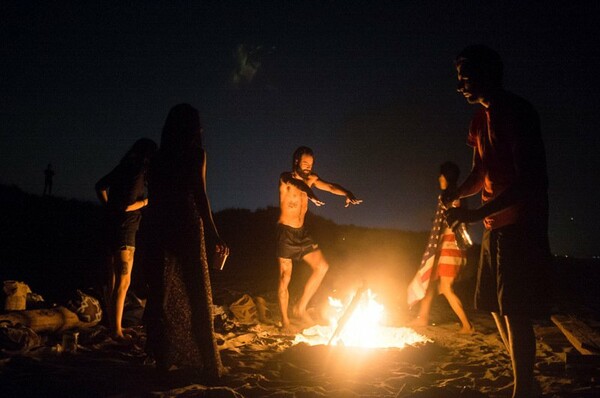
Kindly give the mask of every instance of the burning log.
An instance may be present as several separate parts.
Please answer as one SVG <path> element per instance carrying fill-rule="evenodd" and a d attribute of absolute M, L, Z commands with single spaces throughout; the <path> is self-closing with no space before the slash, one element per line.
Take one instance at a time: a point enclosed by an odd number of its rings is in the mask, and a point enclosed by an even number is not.
<path fill-rule="evenodd" d="M 357 291 L 349 305 L 346 310 L 340 318 L 337 326 L 328 343 L 330 346 L 334 340 L 340 335 L 354 312 L 363 294 L 367 289 L 366 283 L 363 283 L 361 287 Z"/>

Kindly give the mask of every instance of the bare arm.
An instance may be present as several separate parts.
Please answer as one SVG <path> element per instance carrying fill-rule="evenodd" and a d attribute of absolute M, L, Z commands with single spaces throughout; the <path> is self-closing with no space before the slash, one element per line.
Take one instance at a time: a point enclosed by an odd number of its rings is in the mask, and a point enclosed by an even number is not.
<path fill-rule="evenodd" d="M 347 207 L 351 204 L 355 205 L 362 203 L 362 200 L 357 199 L 353 194 L 353 193 L 338 184 L 325 181 L 317 177 L 314 183 L 314 186 L 319 189 L 325 191 L 338 195 L 346 197 L 346 202 L 345 207 Z"/>
<path fill-rule="evenodd" d="M 213 216 L 209 200 L 206 191 L 206 152 L 203 152 L 201 163 L 198 168 L 200 182 L 197 187 L 196 193 L 196 197 L 199 203 L 199 207 L 201 212 L 201 216 L 206 225 L 211 229 L 217 239 L 217 246 L 216 251 L 227 254 L 229 253 L 229 249 L 219 235 L 216 225 L 214 222 Z"/>
<path fill-rule="evenodd" d="M 106 205 L 108 202 L 108 179 L 109 175 L 106 175 L 96 182 L 95 186 L 95 190 L 96 194 L 102 205 Z"/>
<path fill-rule="evenodd" d="M 476 194 L 483 189 L 484 179 L 484 174 L 481 167 L 481 159 L 475 147 L 473 153 L 473 161 L 470 173 L 462 184 L 453 192 L 446 190 L 442 195 L 442 204 L 448 209 L 446 213 L 446 220 L 449 226 L 453 228 L 460 222 L 472 223 L 485 217 L 481 215 L 481 208 L 469 210 L 465 207 L 456 207 L 452 206 L 453 201 Z"/>
<path fill-rule="evenodd" d="M 124 210 L 127 212 L 138 210 L 148 205 L 148 200 L 147 198 L 145 199 L 139 200 L 127 206 L 128 207 Z"/>
<path fill-rule="evenodd" d="M 96 194 L 102 205 L 106 205 L 108 201 L 108 193 L 107 189 L 96 189 Z"/>
<path fill-rule="evenodd" d="M 474 195 L 478 193 L 482 190 L 484 181 L 484 176 L 483 172 L 481 168 L 481 159 L 478 154 L 477 149 L 473 149 L 473 155 L 472 168 L 470 173 L 457 190 L 456 199 L 467 197 Z"/>
<path fill-rule="evenodd" d="M 204 152 L 202 159 L 202 163 L 200 166 L 200 177 L 199 175 L 200 183 L 197 192 L 197 200 L 200 202 L 201 206 L 199 206 L 202 212 L 202 217 L 208 224 L 208 226 L 218 239 L 220 239 L 213 217 L 211 208 L 206 191 L 206 153 Z"/>
<path fill-rule="evenodd" d="M 469 174 L 460 186 L 455 190 L 446 190 L 442 193 L 441 198 L 442 204 L 447 208 L 453 207 L 452 204 L 456 200 L 474 195 L 478 193 L 482 190 L 484 181 L 484 175 L 481 168 L 481 159 L 475 148 L 473 154 L 472 168 Z"/>
<path fill-rule="evenodd" d="M 102 205 L 107 205 L 110 186 L 110 182 L 113 174 L 115 170 L 108 174 L 103 177 L 95 183 L 95 188 L 96 194 Z M 137 210 L 142 208 L 148 205 L 148 199 L 142 199 L 128 205 L 123 211 L 128 212 Z"/>

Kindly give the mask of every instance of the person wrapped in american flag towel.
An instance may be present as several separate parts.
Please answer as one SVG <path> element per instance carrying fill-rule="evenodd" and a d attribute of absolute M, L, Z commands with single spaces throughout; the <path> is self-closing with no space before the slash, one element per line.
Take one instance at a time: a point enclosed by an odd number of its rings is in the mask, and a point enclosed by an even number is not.
<path fill-rule="evenodd" d="M 429 322 L 429 314 L 432 302 L 436 293 L 443 294 L 462 324 L 461 333 L 472 333 L 474 329 L 465 312 L 462 303 L 453 290 L 453 283 L 460 270 L 466 263 L 466 252 L 458 247 L 455 234 L 448 226 L 445 219 L 445 208 L 442 203 L 440 194 L 433 224 L 426 249 L 423 255 L 419 269 L 407 289 L 408 303 L 410 308 L 420 301 L 419 315 L 409 324 L 413 326 L 427 326 Z M 440 167 L 439 183 L 442 191 L 456 188 L 459 174 L 459 169 L 457 165 L 451 162 L 445 162 Z M 460 207 L 460 200 L 453 202 L 451 207 Z"/>

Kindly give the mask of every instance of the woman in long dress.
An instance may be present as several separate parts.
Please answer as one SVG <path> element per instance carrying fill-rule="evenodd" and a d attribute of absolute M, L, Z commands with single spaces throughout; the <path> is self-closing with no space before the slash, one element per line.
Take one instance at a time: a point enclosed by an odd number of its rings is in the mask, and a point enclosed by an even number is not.
<path fill-rule="evenodd" d="M 154 356 L 158 368 L 164 370 L 176 368 L 195 368 L 205 377 L 215 379 L 222 375 L 223 369 L 214 334 L 211 287 L 210 283 L 204 234 L 205 228 L 214 235 L 217 241 L 215 252 L 228 252 L 228 248 L 220 238 L 212 216 L 210 205 L 206 192 L 206 155 L 202 145 L 202 130 L 198 110 L 187 104 L 180 104 L 170 110 L 163 129 L 159 151 L 151 165 L 149 176 L 150 216 L 154 239 L 151 271 L 148 277 L 150 289 L 145 317 L 147 328 L 147 351 Z"/>

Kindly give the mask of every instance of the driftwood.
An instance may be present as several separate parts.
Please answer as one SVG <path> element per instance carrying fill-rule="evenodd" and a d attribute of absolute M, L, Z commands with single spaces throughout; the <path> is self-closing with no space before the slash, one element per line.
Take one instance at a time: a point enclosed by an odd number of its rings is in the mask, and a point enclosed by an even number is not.
<path fill-rule="evenodd" d="M 575 348 L 583 355 L 596 355 L 600 354 L 600 333 L 582 320 L 573 316 L 563 315 L 554 315 L 550 318 L 557 326 Z"/>
<path fill-rule="evenodd" d="M 567 352 L 565 358 L 565 368 L 573 371 L 582 372 L 597 372 L 596 369 L 600 368 L 600 334 L 597 327 L 593 327 L 581 318 L 571 315 L 554 315 L 550 317 L 554 323 L 574 347 L 577 350 L 573 352 Z"/>
<path fill-rule="evenodd" d="M 16 311 L 0 314 L 0 322 L 10 321 L 13 325 L 19 323 L 32 329 L 37 333 L 48 333 L 63 332 L 72 329 L 85 329 L 96 325 L 100 321 L 87 322 L 83 322 L 78 318 L 77 314 L 64 307 L 61 306 L 49 309 L 43 309 Z"/>

